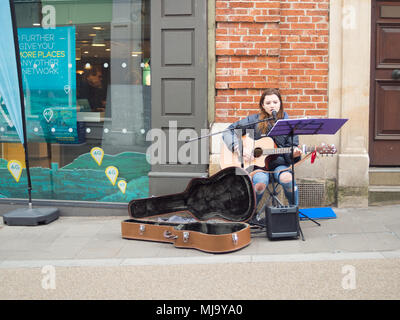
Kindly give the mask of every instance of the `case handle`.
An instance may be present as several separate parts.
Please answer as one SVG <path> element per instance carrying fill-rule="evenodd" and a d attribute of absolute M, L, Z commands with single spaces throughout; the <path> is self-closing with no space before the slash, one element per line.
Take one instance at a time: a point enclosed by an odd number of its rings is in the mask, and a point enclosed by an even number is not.
<path fill-rule="evenodd" d="M 164 232 L 164 237 L 167 239 L 176 239 L 179 237 L 177 236 L 172 234 L 170 231 L 166 230 Z"/>

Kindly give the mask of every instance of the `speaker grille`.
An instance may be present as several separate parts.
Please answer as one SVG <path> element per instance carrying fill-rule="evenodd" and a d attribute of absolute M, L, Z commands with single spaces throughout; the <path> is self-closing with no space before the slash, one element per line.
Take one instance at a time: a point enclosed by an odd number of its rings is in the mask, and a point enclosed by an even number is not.
<path fill-rule="evenodd" d="M 301 183 L 303 184 L 298 184 L 299 196 L 299 206 L 302 207 L 316 207 L 325 205 L 325 184 L 323 183 Z"/>

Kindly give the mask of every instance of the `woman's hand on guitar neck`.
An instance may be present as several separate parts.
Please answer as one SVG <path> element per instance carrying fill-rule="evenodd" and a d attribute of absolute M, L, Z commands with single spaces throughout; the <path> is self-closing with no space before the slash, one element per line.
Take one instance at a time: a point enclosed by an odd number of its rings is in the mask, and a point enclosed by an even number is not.
<path fill-rule="evenodd" d="M 301 149 L 300 149 L 297 147 L 294 148 L 293 157 L 296 158 L 302 155 L 302 153 Z"/>

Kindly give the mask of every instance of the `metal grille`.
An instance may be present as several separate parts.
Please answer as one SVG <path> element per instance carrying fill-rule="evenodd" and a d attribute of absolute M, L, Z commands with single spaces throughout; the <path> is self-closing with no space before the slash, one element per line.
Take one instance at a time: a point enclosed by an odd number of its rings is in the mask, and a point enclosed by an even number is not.
<path fill-rule="evenodd" d="M 314 207 L 323 206 L 325 201 L 325 184 L 323 183 L 301 183 L 303 184 L 298 184 L 299 196 L 299 207 Z"/>

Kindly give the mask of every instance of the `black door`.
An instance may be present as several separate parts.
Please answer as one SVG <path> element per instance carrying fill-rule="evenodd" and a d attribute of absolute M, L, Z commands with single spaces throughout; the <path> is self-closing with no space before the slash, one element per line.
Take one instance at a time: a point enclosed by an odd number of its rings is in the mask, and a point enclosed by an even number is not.
<path fill-rule="evenodd" d="M 400 166 L 400 1 L 378 1 L 374 0 L 372 10 L 372 56 L 371 79 L 370 125 L 370 143 L 369 147 L 370 163 L 373 166 Z"/>
<path fill-rule="evenodd" d="M 197 177 L 207 176 L 207 166 L 203 160 L 208 158 L 208 141 L 195 142 L 191 145 L 184 144 L 185 135 L 193 137 L 201 135 L 201 130 L 207 129 L 207 0 L 151 0 L 151 43 L 152 129 L 161 129 L 167 139 L 162 143 L 163 148 L 157 152 L 163 153 L 165 161 L 153 164 L 150 174 L 150 195 L 170 194 L 183 191 L 192 178 Z"/>

